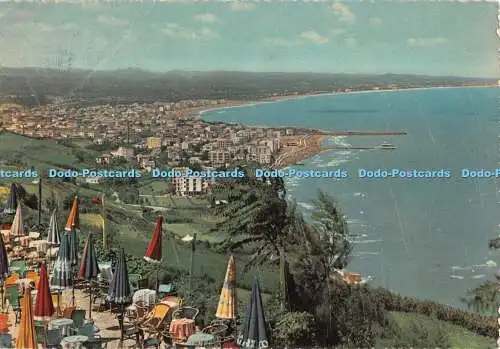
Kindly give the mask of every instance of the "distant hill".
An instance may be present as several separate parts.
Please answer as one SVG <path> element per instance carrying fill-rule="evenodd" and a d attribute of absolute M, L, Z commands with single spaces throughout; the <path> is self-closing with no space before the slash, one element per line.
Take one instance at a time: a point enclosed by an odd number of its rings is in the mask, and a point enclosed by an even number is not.
<path fill-rule="evenodd" d="M 329 91 L 345 88 L 359 88 L 365 86 L 396 84 L 409 87 L 475 84 L 496 84 L 496 79 L 427 76 L 387 74 L 381 75 L 298 73 L 263 73 L 228 71 L 199 72 L 195 71 L 174 71 L 166 73 L 156 73 L 135 69 L 126 69 L 111 71 L 85 71 L 81 70 L 61 71 L 47 69 L 25 68 L 0 68 L 0 102 L 13 102 L 25 105 L 33 105 L 49 103 L 53 98 L 62 96 L 78 98 L 79 102 L 94 104 L 99 103 L 124 103 L 166 101 L 173 102 L 185 99 L 215 99 L 252 100 L 268 96 L 274 93 L 305 93 L 315 91 Z"/>

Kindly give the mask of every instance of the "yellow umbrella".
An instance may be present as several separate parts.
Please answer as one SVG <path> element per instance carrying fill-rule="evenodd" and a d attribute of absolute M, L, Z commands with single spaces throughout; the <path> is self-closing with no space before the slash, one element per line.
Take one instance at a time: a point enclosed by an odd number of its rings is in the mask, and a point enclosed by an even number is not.
<path fill-rule="evenodd" d="M 22 298 L 21 309 L 21 316 L 18 336 L 16 344 L 16 348 L 21 349 L 36 349 L 37 347 L 33 316 L 32 308 L 32 304 L 31 289 L 28 287 L 25 291 L 24 297 Z"/>
<path fill-rule="evenodd" d="M 235 262 L 233 257 L 231 254 L 228 264 L 224 283 L 222 289 L 220 298 L 218 306 L 216 313 L 216 317 L 220 319 L 236 319 L 237 313 L 237 307 L 236 284 L 236 271 Z"/>
<path fill-rule="evenodd" d="M 65 227 L 65 231 L 71 231 L 74 229 L 80 229 L 79 218 L 79 212 L 78 197 L 75 197 L 70 213 L 68 217 L 67 222 Z"/>

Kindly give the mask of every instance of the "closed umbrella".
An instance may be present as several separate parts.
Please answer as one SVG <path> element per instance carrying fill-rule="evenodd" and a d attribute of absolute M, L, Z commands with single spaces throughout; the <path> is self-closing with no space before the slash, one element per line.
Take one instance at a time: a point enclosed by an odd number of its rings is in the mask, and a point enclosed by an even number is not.
<path fill-rule="evenodd" d="M 40 271 L 40 279 L 39 279 L 34 312 L 34 318 L 37 320 L 48 321 L 54 315 L 55 311 L 53 303 L 49 284 L 47 268 L 46 264 L 42 264 Z"/>
<path fill-rule="evenodd" d="M 36 349 L 37 347 L 33 316 L 32 307 L 32 302 L 31 289 L 32 288 L 28 287 L 22 299 L 21 306 L 21 316 L 18 335 L 16 343 L 16 348 L 21 349 Z"/>
<path fill-rule="evenodd" d="M 266 325 L 262 303 L 262 301 L 259 284 L 257 280 L 254 280 L 249 308 L 247 310 L 242 330 L 238 337 L 237 344 L 242 348 L 248 349 L 269 348 L 266 330 Z"/>
<path fill-rule="evenodd" d="M 68 234 L 69 241 L 70 253 L 69 252 L 71 265 L 74 269 L 78 266 L 79 262 L 78 253 L 79 243 L 77 234 L 75 230 L 74 229 L 70 232 L 66 234 Z"/>
<path fill-rule="evenodd" d="M 58 208 L 54 209 L 50 218 L 48 233 L 47 242 L 52 245 L 59 245 L 61 241 L 60 233 L 59 230 L 59 226 L 57 222 L 57 209 Z"/>
<path fill-rule="evenodd" d="M 75 196 L 67 221 L 65 228 L 66 231 L 70 232 L 74 229 L 80 229 L 79 214 L 79 207 L 78 198 L 79 197 Z"/>
<path fill-rule="evenodd" d="M 155 229 L 146 251 L 144 258 L 148 262 L 157 264 L 161 263 L 162 257 L 162 229 L 163 217 L 159 216 L 156 220 Z M 158 292 L 159 284 L 159 268 L 156 268 L 156 289 Z"/>
<path fill-rule="evenodd" d="M 22 204 L 18 203 L 16 211 L 13 222 L 11 226 L 10 233 L 11 236 L 20 237 L 25 235 L 24 224 L 23 216 L 22 211 L 21 205 Z"/>
<path fill-rule="evenodd" d="M 89 283 L 88 288 L 89 286 L 89 319 L 92 319 L 92 280 L 96 279 L 100 272 L 98 264 L 97 257 L 94 246 L 92 236 L 93 235 L 89 234 L 85 246 L 84 251 L 79 270 L 78 274 L 78 278 L 87 280 Z"/>
<path fill-rule="evenodd" d="M 7 206 L 4 209 L 4 213 L 8 214 L 12 214 L 15 213 L 18 205 L 18 193 L 17 188 L 15 183 L 12 183 L 8 194 Z"/>
<path fill-rule="evenodd" d="M 52 275 L 50 283 L 51 285 L 62 289 L 73 286 L 73 275 L 70 256 L 69 234 L 64 234 L 61 239 L 61 243 L 57 258 L 52 271 Z M 59 305 L 59 292 L 58 294 L 58 307 Z"/>
<path fill-rule="evenodd" d="M 2 234 L 0 234 L 0 293 L 2 308 L 2 312 L 4 309 L 4 282 L 9 273 L 9 269 L 8 256 Z"/>
<path fill-rule="evenodd" d="M 231 254 L 228 262 L 226 274 L 219 301 L 218 306 L 216 313 L 216 317 L 220 319 L 228 319 L 235 320 L 237 315 L 237 307 L 236 284 L 236 270 L 234 258 Z"/>
<path fill-rule="evenodd" d="M 126 263 L 125 258 L 125 254 L 123 248 L 119 252 L 118 262 L 111 282 L 109 287 L 107 299 L 110 302 L 121 306 L 121 313 L 119 317 L 120 329 L 120 343 L 124 342 L 123 341 L 123 337 L 124 333 L 123 328 L 123 322 L 125 309 L 125 305 L 131 304 L 132 300 L 132 296 L 133 296 L 129 281 L 129 277 Z"/>

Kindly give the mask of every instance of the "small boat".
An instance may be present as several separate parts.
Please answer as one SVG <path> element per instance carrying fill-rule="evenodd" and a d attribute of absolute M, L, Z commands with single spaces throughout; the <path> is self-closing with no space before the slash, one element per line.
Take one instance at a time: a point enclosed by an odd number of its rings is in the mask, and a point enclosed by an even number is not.
<path fill-rule="evenodd" d="M 398 148 L 396 146 L 392 144 L 387 142 L 383 142 L 379 147 L 381 149 L 386 149 L 390 150 Z"/>

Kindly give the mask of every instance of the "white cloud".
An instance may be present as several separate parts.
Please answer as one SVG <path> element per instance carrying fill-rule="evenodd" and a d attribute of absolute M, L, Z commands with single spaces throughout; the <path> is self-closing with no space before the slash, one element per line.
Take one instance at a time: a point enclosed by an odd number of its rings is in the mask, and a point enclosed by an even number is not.
<path fill-rule="evenodd" d="M 100 15 L 99 17 L 98 15 L 97 21 L 103 24 L 111 26 L 123 26 L 127 25 L 127 22 L 116 17 L 109 15 Z"/>
<path fill-rule="evenodd" d="M 287 47 L 296 46 L 298 43 L 295 41 L 290 40 L 282 37 L 276 37 L 272 38 L 268 38 L 264 40 L 264 44 L 265 46 L 278 47 Z"/>
<path fill-rule="evenodd" d="M 346 29 L 341 28 L 337 28 L 332 30 L 331 31 L 331 35 L 335 37 L 342 36 L 346 34 L 347 33 Z"/>
<path fill-rule="evenodd" d="M 173 23 L 168 23 L 165 28 L 161 29 L 161 32 L 165 35 L 172 38 L 179 39 L 199 41 L 218 39 L 218 35 L 214 32 L 208 28 L 202 28 L 198 30 L 194 30 L 189 28 L 183 27 L 177 24 Z"/>
<path fill-rule="evenodd" d="M 237 1 L 234 1 L 230 2 L 230 9 L 234 11 L 251 11 L 255 9 L 255 5 L 253 3 L 247 2 Z"/>
<path fill-rule="evenodd" d="M 214 23 L 218 21 L 218 20 L 216 16 L 210 13 L 205 13 L 203 14 L 199 14 L 194 16 L 193 19 L 200 22 L 209 23 Z"/>
<path fill-rule="evenodd" d="M 329 39 L 326 37 L 321 35 L 315 31 L 313 30 L 309 30 L 311 31 L 307 31 L 300 34 L 300 38 L 304 39 L 317 44 L 323 44 L 327 43 Z"/>
<path fill-rule="evenodd" d="M 381 19 L 378 17 L 374 17 L 370 18 L 370 21 L 369 21 L 372 26 L 378 26 L 382 24 L 383 23 Z"/>
<path fill-rule="evenodd" d="M 333 14 L 341 21 L 350 23 L 355 22 L 356 18 L 356 17 L 349 8 L 345 5 L 339 2 L 335 2 L 332 6 L 331 10 L 332 10 Z"/>
<path fill-rule="evenodd" d="M 442 45 L 448 43 L 448 39 L 441 37 L 432 37 L 428 38 L 411 38 L 407 39 L 407 45 L 411 47 L 433 47 Z"/>

